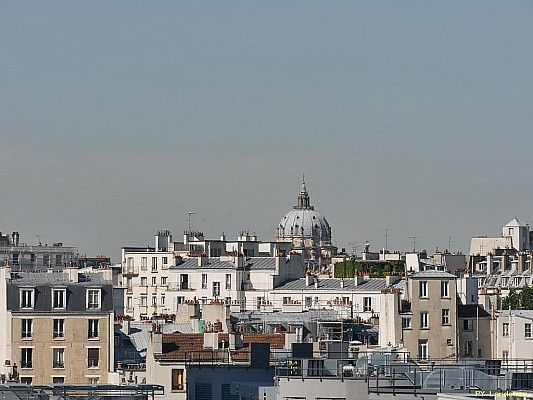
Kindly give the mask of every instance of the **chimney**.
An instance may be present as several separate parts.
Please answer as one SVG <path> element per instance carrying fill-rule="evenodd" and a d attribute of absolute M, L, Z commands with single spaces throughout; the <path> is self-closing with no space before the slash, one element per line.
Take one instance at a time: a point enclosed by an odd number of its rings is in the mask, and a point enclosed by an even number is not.
<path fill-rule="evenodd" d="M 310 274 L 309 274 L 305 276 L 305 282 L 306 286 L 311 286 L 315 281 L 314 276 Z"/>
<path fill-rule="evenodd" d="M 518 255 L 518 273 L 523 273 L 525 269 L 525 258 L 526 258 L 524 253 L 520 252 Z"/>
<path fill-rule="evenodd" d="M 385 279 L 386 279 L 386 287 L 389 287 L 395 284 L 400 281 L 401 278 L 399 276 L 391 275 L 387 275 Z"/>
<path fill-rule="evenodd" d="M 13 246 L 19 246 L 19 233 L 17 232 L 13 232 L 12 235 L 12 240 Z"/>
<path fill-rule="evenodd" d="M 75 283 L 79 282 L 78 281 L 78 275 L 79 271 L 75 263 L 69 263 L 67 266 L 66 271 L 65 271 L 68 275 L 69 281 Z M 53 268 L 49 267 L 47 272 L 53 272 Z"/>
<path fill-rule="evenodd" d="M 356 287 L 360 285 L 361 285 L 361 284 L 364 280 L 363 276 L 357 275 L 355 275 L 354 278 L 354 283 Z"/>
<path fill-rule="evenodd" d="M 153 354 L 156 355 L 161 355 L 162 353 L 162 333 L 159 331 L 154 331 L 152 334 L 152 338 Z"/>
<path fill-rule="evenodd" d="M 189 242 L 189 233 L 188 231 L 184 231 L 183 237 L 183 241 L 184 245 L 187 245 Z"/>
<path fill-rule="evenodd" d="M 204 266 L 208 264 L 208 258 L 205 254 L 201 254 L 198 258 L 198 266 L 200 267 Z"/>
<path fill-rule="evenodd" d="M 125 318 L 123 321 L 123 330 L 127 336 L 131 334 L 131 322 L 129 318 Z"/>
<path fill-rule="evenodd" d="M 232 332 L 233 333 L 229 333 L 229 346 L 230 350 L 235 350 L 239 349 L 243 347 L 243 337 L 242 333 Z"/>
<path fill-rule="evenodd" d="M 340 288 L 343 289 L 344 289 L 344 285 L 345 287 L 344 283 L 344 279 L 341 279 L 340 284 Z"/>
<path fill-rule="evenodd" d="M 226 240 L 226 236 L 224 232 L 223 231 L 220 237 L 220 241 L 225 242 Z"/>

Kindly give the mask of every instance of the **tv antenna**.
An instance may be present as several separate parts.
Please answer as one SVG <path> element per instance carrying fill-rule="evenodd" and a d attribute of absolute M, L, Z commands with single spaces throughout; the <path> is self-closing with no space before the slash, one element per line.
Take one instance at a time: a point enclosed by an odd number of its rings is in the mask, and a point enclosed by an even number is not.
<path fill-rule="evenodd" d="M 356 242 L 349 242 L 349 245 L 352 249 L 352 256 L 354 257 L 356 256 L 357 248 L 359 247 Z"/>
<path fill-rule="evenodd" d="M 385 251 L 389 250 L 388 249 L 388 242 L 389 232 L 393 229 L 389 228 L 381 229 L 384 233 L 385 241 Z"/>
<path fill-rule="evenodd" d="M 416 252 L 416 244 L 419 242 L 416 240 L 420 238 L 416 236 L 409 236 L 411 237 L 407 237 L 412 240 L 413 244 L 413 252 Z"/>
<path fill-rule="evenodd" d="M 448 237 L 448 252 L 451 253 L 451 247 L 452 237 L 450 234 Z"/>
<path fill-rule="evenodd" d="M 190 236 L 191 232 L 191 217 L 192 215 L 196 215 L 198 213 L 190 211 L 188 213 L 188 220 L 187 218 L 188 224 L 188 233 Z"/>
<path fill-rule="evenodd" d="M 42 246 L 42 244 L 41 237 L 45 235 L 43 234 L 37 234 L 35 235 L 38 239 L 38 245 L 41 246 Z"/>

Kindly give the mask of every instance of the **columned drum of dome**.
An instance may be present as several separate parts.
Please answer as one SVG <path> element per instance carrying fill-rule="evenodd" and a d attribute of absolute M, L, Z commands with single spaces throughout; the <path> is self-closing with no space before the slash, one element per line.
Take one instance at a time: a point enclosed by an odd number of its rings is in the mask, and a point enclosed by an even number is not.
<path fill-rule="evenodd" d="M 331 228 L 326 218 L 316 211 L 310 203 L 310 198 L 306 188 L 304 180 L 298 196 L 298 204 L 290 211 L 283 216 L 277 228 L 276 240 L 280 242 L 292 242 L 294 250 L 301 251 L 306 259 L 315 261 L 322 266 L 328 265 L 332 255 L 336 253 L 336 249 L 331 242 Z"/>

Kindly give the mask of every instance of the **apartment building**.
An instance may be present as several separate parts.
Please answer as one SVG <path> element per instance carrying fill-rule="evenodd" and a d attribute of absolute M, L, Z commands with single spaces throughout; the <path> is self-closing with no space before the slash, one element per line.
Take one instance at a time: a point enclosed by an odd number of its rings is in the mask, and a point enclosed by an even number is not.
<path fill-rule="evenodd" d="M 382 289 L 380 321 L 380 343 L 384 345 L 405 347 L 412 357 L 424 361 L 432 359 L 444 359 L 453 360 L 457 355 L 457 299 L 456 276 L 443 271 L 427 270 L 407 276 L 403 292 L 398 288 Z"/>
<path fill-rule="evenodd" d="M 46 385 L 50 383 L 80 385 L 107 383 L 109 373 L 113 370 L 114 356 L 114 340 L 113 287 L 110 270 L 94 273 L 79 273 L 77 268 L 68 268 L 64 273 L 40 272 L 28 273 L 12 272 L 10 267 L 4 266 L 0 268 L 0 320 L 3 330 L 0 340 L 0 356 L 4 363 L 2 370 L 7 380 L 36 385 Z"/>
<path fill-rule="evenodd" d="M 37 235 L 39 239 L 37 246 L 21 241 L 19 232 L 14 232 L 10 235 L 5 235 L 0 232 L 0 262 L 7 265 L 10 265 L 13 271 L 45 271 L 49 269 L 59 271 L 70 264 L 76 263 L 78 258 L 78 251 L 77 247 L 65 246 L 60 242 L 53 243 L 50 245 L 41 242 L 41 237 Z"/>

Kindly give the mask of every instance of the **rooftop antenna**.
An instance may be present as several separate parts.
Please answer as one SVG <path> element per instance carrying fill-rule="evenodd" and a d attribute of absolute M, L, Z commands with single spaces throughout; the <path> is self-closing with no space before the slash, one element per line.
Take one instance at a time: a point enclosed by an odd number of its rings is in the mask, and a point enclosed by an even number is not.
<path fill-rule="evenodd" d="M 389 228 L 385 228 L 385 229 L 380 230 L 384 232 L 385 242 L 385 251 L 389 250 L 388 249 L 388 242 L 389 232 L 393 229 Z"/>
<path fill-rule="evenodd" d="M 188 233 L 190 236 L 191 232 L 191 215 L 194 215 L 198 213 L 189 211 L 188 214 Z"/>
<path fill-rule="evenodd" d="M 357 248 L 359 247 L 356 242 L 349 242 L 349 245 L 352 249 L 352 256 L 356 257 Z"/>
<path fill-rule="evenodd" d="M 417 239 L 420 237 L 415 236 L 411 236 L 407 238 L 412 239 L 413 243 L 413 252 L 416 252 L 416 244 L 418 243 Z"/>
<path fill-rule="evenodd" d="M 448 237 L 448 252 L 452 253 L 451 252 L 451 247 L 452 237 L 450 234 Z"/>
<path fill-rule="evenodd" d="M 42 246 L 42 244 L 41 237 L 45 235 L 43 234 L 37 234 L 35 235 L 38 239 L 38 245 L 41 246 Z"/>

